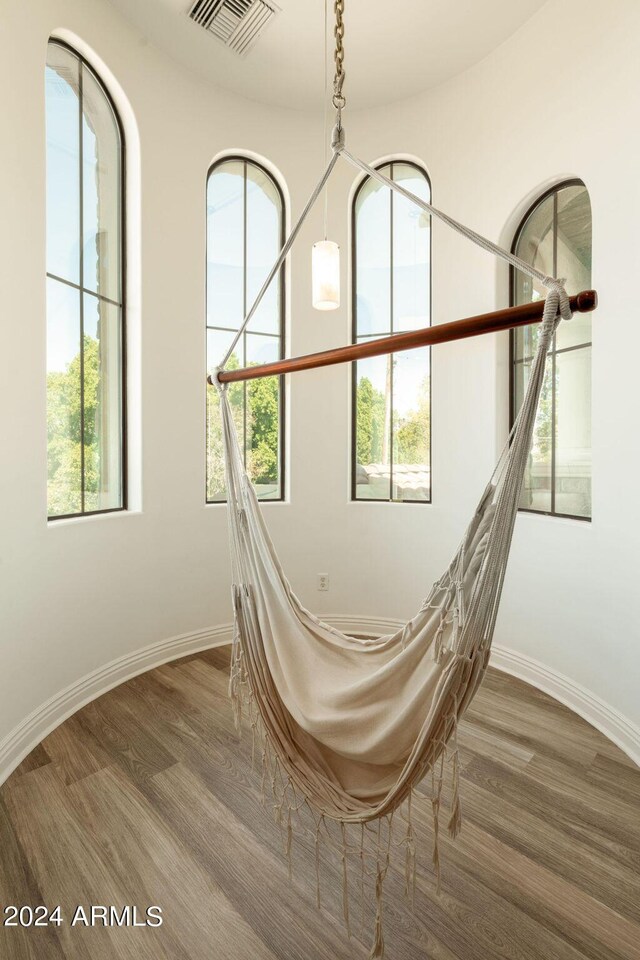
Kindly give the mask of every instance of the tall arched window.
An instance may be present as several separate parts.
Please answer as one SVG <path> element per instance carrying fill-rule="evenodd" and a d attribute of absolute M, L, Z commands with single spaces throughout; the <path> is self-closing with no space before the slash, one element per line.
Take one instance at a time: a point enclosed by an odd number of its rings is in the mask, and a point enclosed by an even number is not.
<path fill-rule="evenodd" d="M 591 314 L 576 314 L 570 323 L 560 323 L 549 354 L 531 452 L 520 504 L 522 510 L 585 519 L 591 518 Z M 588 191 L 580 179 L 560 183 L 540 197 L 525 215 L 515 236 L 513 252 L 545 274 L 565 278 L 568 292 L 573 293 L 591 287 L 592 233 L 591 206 Z M 512 421 L 521 404 L 536 344 L 539 326 L 514 329 L 511 334 L 511 409 Z M 512 269 L 511 302 L 515 305 L 543 298 L 546 291 L 519 272 Z"/>
<path fill-rule="evenodd" d="M 216 162 L 209 171 L 207 186 L 207 282 L 206 305 L 207 362 L 210 373 L 221 362 L 284 243 L 284 199 L 280 187 L 266 169 L 256 162 L 243 157 L 229 157 Z M 229 386 L 229 395 L 248 471 L 259 497 L 264 500 L 282 500 L 284 487 L 283 421 L 283 385 L 281 378 L 271 377 Z M 285 296 L 284 275 L 283 270 L 271 285 L 228 362 L 231 368 L 274 361 L 283 357 Z M 226 499 L 219 404 L 215 388 L 210 385 L 207 389 L 207 467 L 206 502 L 219 502 Z"/>
<path fill-rule="evenodd" d="M 48 517 L 52 519 L 120 510 L 126 508 L 124 280 L 124 140 L 120 121 L 110 96 L 94 70 L 76 51 L 58 40 L 49 41 L 46 68 L 47 269 L 47 409 L 48 431 Z"/>
<path fill-rule="evenodd" d="M 352 473 L 352 500 L 423 502 L 431 501 L 431 421 L 430 348 L 426 348 L 367 359 L 354 364 L 353 380 Z M 431 218 L 408 200 L 368 177 L 361 183 L 354 197 L 352 211 L 353 263 L 353 342 L 418 329 L 431 323 Z M 430 182 L 425 172 L 414 163 L 395 161 L 379 166 L 380 171 L 424 200 L 431 201 Z"/>

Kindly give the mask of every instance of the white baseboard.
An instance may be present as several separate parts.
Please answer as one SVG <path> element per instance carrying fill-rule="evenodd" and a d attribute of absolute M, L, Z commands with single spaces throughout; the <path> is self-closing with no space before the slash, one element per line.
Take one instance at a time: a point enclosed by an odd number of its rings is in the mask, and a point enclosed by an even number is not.
<path fill-rule="evenodd" d="M 176 636 L 145 647 L 110 662 L 76 681 L 41 705 L 11 731 L 0 743 L 0 785 L 33 749 L 56 727 L 83 706 L 126 680 L 175 659 L 230 642 L 231 638 L 231 626 L 226 624 L 218 627 Z"/>
<path fill-rule="evenodd" d="M 23 759 L 56 727 L 83 706 L 126 680 L 175 659 L 231 642 L 231 624 L 224 624 L 217 627 L 181 635 L 158 642 L 112 661 L 75 682 L 36 709 L 0 742 L 0 784 L 2 784 Z M 590 723 L 618 746 L 636 763 L 640 766 L 640 729 L 608 704 L 580 685 L 532 658 L 494 643 L 490 663 L 498 669 L 519 678 L 555 698 Z M 404 624 L 399 620 L 364 616 L 327 615 L 322 619 L 333 627 L 354 635 L 382 635 L 394 632 Z"/>
<path fill-rule="evenodd" d="M 575 681 L 555 671 L 533 658 L 497 644 L 493 644 L 490 662 L 493 667 L 518 678 L 548 694 L 580 716 L 597 729 L 620 748 L 627 756 L 640 766 L 640 728 L 605 701 Z"/>

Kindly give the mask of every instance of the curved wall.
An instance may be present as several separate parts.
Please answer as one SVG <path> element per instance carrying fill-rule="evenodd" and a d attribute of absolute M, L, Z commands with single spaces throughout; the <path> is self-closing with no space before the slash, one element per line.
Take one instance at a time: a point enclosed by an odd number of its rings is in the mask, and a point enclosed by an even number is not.
<path fill-rule="evenodd" d="M 235 99 L 194 79 L 153 48 L 103 0 L 54 0 L 1 6 L 2 33 L 11 38 L 0 66 L 7 101 L 0 171 L 5 209 L 0 228 L 0 261 L 3 265 L 2 354 L 10 360 L 0 381 L 2 436 L 0 575 L 0 761 L 5 775 L 28 744 L 28 730 L 42 732 L 67 710 L 126 674 L 195 644 L 213 643 L 230 616 L 225 508 L 204 505 L 204 269 L 206 172 L 214 155 L 229 149 L 254 151 L 271 161 L 286 180 L 294 218 L 314 185 L 323 161 L 322 120 Z M 603 303 L 594 323 L 594 523 L 588 524 L 526 516 L 519 517 L 497 640 L 523 658 L 532 657 L 586 689 L 638 724 L 638 633 L 631 604 L 640 538 L 640 503 L 635 491 L 639 460 L 631 389 L 640 333 L 628 295 L 637 258 L 640 193 L 634 189 L 640 139 L 631 125 L 640 72 L 632 41 L 640 35 L 640 13 L 633 2 L 619 1 L 615 23 L 606 22 L 600 3 L 552 0 L 530 24 L 480 65 L 440 89 L 390 108 L 348 116 L 349 145 L 368 160 L 400 153 L 421 158 L 430 173 L 435 203 L 491 237 L 499 237 L 532 187 L 567 171 L 582 177 L 590 189 L 594 216 L 594 279 Z M 46 524 L 44 136 L 44 62 L 47 37 L 62 28 L 77 34 L 103 60 L 128 97 L 140 139 L 140 204 L 139 509 L 130 513 Z M 448 561 L 493 463 L 507 425 L 507 361 L 505 339 L 485 337 L 433 351 L 433 505 L 349 504 L 349 371 L 341 366 L 310 372 L 290 382 L 288 397 L 288 503 L 266 505 L 267 520 L 301 599 L 321 615 L 398 618 L 409 616 Z M 488 309 L 506 300 L 506 278 L 484 254 L 436 226 L 434 250 L 434 321 L 439 322 Z M 322 232 L 320 209 L 298 239 L 290 267 L 296 280 L 289 298 L 288 349 L 295 354 L 345 343 L 350 333 L 346 307 L 329 315 L 310 310 L 310 245 Z M 356 176 L 342 164 L 331 187 L 330 234 L 348 251 L 346 200 Z M 567 57 L 567 49 L 591 49 L 594 31 L 600 43 L 583 65 Z M 329 593 L 315 590 L 317 571 L 330 572 Z"/>
<path fill-rule="evenodd" d="M 601 302 L 593 321 L 593 521 L 589 523 L 520 513 L 495 638 L 497 646 L 511 650 L 510 667 L 531 679 L 556 676 L 593 700 L 610 705 L 640 758 L 640 622 L 634 608 L 640 570 L 640 499 L 637 493 L 640 459 L 636 386 L 640 329 L 635 289 L 640 242 L 640 192 L 637 175 L 640 146 L 637 124 L 640 64 L 636 51 L 640 33 L 640 7 L 631 0 L 619 0 L 610 8 L 594 0 L 552 0 L 524 27 L 483 62 L 440 88 L 376 113 L 358 117 L 349 130 L 350 143 L 369 155 L 390 150 L 395 142 L 425 158 L 432 178 L 435 204 L 482 233 L 509 246 L 519 218 L 536 194 L 565 176 L 581 176 L 589 189 L 593 211 L 593 280 Z M 503 335 L 437 349 L 433 359 L 435 508 L 427 536 L 444 537 L 441 513 L 462 525 L 470 503 L 506 436 L 508 408 L 508 339 Z M 439 322 L 508 304 L 508 270 L 437 223 L 434 234 L 434 320 Z"/>
<path fill-rule="evenodd" d="M 5 89 L 0 167 L 3 213 L 0 228 L 0 261 L 3 265 L 2 354 L 6 361 L 0 383 L 2 438 L 0 568 L 0 767 L 8 751 L 15 762 L 16 732 L 24 721 L 78 681 L 113 662 L 179 634 L 213 638 L 213 627 L 230 619 L 225 508 L 204 505 L 205 359 L 205 206 L 207 170 L 214 156 L 224 149 L 251 150 L 268 158 L 284 174 L 295 207 L 310 190 L 323 150 L 318 126 L 286 111 L 269 110 L 201 84 L 150 45 L 104 0 L 50 0 L 31 4 L 0 4 L 0 32 L 8 41 L 0 69 Z M 97 65 L 117 100 L 119 87 L 127 99 L 129 163 L 128 208 L 130 227 L 139 223 L 140 237 L 129 244 L 128 319 L 132 461 L 140 463 L 132 479 L 133 511 L 49 524 L 46 519 L 45 270 L 45 159 L 44 70 L 47 40 L 52 33 L 82 39 L 82 51 Z M 286 506 L 275 523 L 287 529 Z M 299 256 L 306 267 L 308 244 Z"/>

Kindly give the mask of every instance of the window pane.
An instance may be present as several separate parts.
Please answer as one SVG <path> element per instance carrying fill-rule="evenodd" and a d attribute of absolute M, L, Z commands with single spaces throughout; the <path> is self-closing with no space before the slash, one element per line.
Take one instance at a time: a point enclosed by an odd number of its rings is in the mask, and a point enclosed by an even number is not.
<path fill-rule="evenodd" d="M 214 386 L 207 384 L 206 401 L 206 461 L 207 502 L 214 502 L 225 501 L 225 492 L 224 454 L 222 440 L 222 430 L 218 392 Z"/>
<path fill-rule="evenodd" d="M 530 360 L 535 355 L 540 328 L 540 324 L 533 324 L 529 326 L 515 328 L 510 332 L 513 338 L 514 350 L 514 359 L 518 360 L 523 359 Z"/>
<path fill-rule="evenodd" d="M 391 383 L 392 373 L 392 357 L 388 355 L 358 361 L 356 365 L 356 408 L 355 441 L 356 458 L 355 473 L 355 499 L 390 499 L 391 493 L 390 470 Z"/>
<path fill-rule="evenodd" d="M 222 439 L 222 426 L 219 397 L 216 386 L 207 384 L 206 403 L 206 474 L 207 502 L 224 502 L 226 498 L 224 451 Z M 242 450 L 244 443 L 244 429 L 245 389 L 243 383 L 234 383 L 228 385 L 228 395 L 239 440 Z"/>
<path fill-rule="evenodd" d="M 121 308 L 90 295 L 84 295 L 84 469 L 85 511 L 116 509 L 123 505 L 123 441 Z"/>
<path fill-rule="evenodd" d="M 48 49 L 46 73 L 47 211 L 47 272 L 78 284 L 80 277 L 79 113 L 79 61 L 66 49 L 56 44 L 49 44 Z"/>
<path fill-rule="evenodd" d="M 48 516 L 58 516 L 77 513 L 82 510 L 81 415 L 80 292 L 58 281 L 47 280 L 47 415 L 48 437 Z"/>
<path fill-rule="evenodd" d="M 120 279 L 121 144 L 117 122 L 107 97 L 91 72 L 82 66 L 83 122 L 82 126 L 83 146 L 83 283 L 85 288 L 119 302 L 121 298 Z"/>
<path fill-rule="evenodd" d="M 546 275 L 554 275 L 554 196 L 550 195 L 537 205 L 525 222 L 520 232 L 515 252 L 519 257 Z M 546 298 L 546 289 L 527 275 L 516 270 L 515 279 L 514 304 L 518 305 Z M 529 326 L 515 329 L 513 333 L 516 359 L 532 357 L 536 350 L 539 331 L 539 323 Z"/>
<path fill-rule="evenodd" d="M 370 333 L 385 334 L 391 331 L 391 209 L 389 189 L 376 181 L 367 180 L 357 194 L 355 213 L 356 219 L 355 236 L 356 244 L 356 309 L 357 335 Z M 382 167 L 382 173 L 389 175 L 389 167 Z"/>
<path fill-rule="evenodd" d="M 567 289 L 577 292 L 588 287 L 591 281 L 592 220 L 591 215 L 591 206 L 588 192 L 582 184 L 566 186 L 558 192 L 557 229 L 557 275 L 566 278 Z"/>
<path fill-rule="evenodd" d="M 430 325 L 430 216 L 405 197 L 393 193 L 393 330 L 398 332 L 418 329 Z M 430 197 L 429 185 L 421 171 L 411 165 L 393 163 L 393 179 L 420 198 L 428 201 Z"/>
<path fill-rule="evenodd" d="M 396 500 L 430 500 L 430 400 L 429 349 L 421 349 L 393 355 L 393 445 L 392 498 Z"/>
<path fill-rule="evenodd" d="M 245 315 L 244 278 L 244 163 L 240 161 L 229 161 L 218 166 L 208 180 L 207 197 L 207 322 L 209 326 L 225 327 L 238 330 Z"/>
<path fill-rule="evenodd" d="M 274 183 L 264 170 L 249 164 L 247 168 L 247 273 L 246 310 L 250 309 L 270 270 L 277 258 L 281 247 L 281 202 L 279 193 Z M 277 276 L 271 283 L 248 327 L 248 331 L 280 334 L 280 281 Z"/>
<path fill-rule="evenodd" d="M 279 460 L 280 452 L 279 434 L 280 386 L 280 377 L 270 377 L 247 382 L 246 455 L 247 469 L 260 499 L 277 499 L 281 497 Z M 279 358 L 280 347 L 278 338 L 247 334 L 247 362 L 250 366 L 274 361 Z"/>
<path fill-rule="evenodd" d="M 207 500 L 211 502 L 219 502 L 226 500 L 224 465 L 224 456 L 222 440 L 222 426 L 218 393 L 216 387 L 208 385 L 206 417 L 207 423 Z M 212 330 L 208 329 L 207 334 L 208 371 L 211 375 L 229 347 L 234 336 L 232 332 Z M 228 393 L 241 448 L 244 449 L 244 398 L 245 394 L 244 383 L 229 384 Z M 244 338 L 241 338 L 227 365 L 228 369 L 236 369 L 245 365 L 244 348 Z"/>
<path fill-rule="evenodd" d="M 224 331 L 208 328 L 207 333 L 207 372 L 213 375 L 234 340 L 236 333 L 232 331 Z M 240 337 L 226 365 L 227 369 L 233 370 L 244 366 L 244 338 Z"/>
<path fill-rule="evenodd" d="M 545 275 L 554 275 L 554 195 L 552 194 L 539 203 L 529 215 L 520 233 L 516 253 L 523 259 Z M 528 277 L 522 277 L 523 288 L 518 302 L 529 302 L 535 298 L 535 292 L 543 299 L 546 294 L 545 288 L 537 285 L 537 282 Z"/>
<path fill-rule="evenodd" d="M 553 411 L 552 376 L 552 360 L 548 358 L 540 399 L 538 412 L 535 424 L 528 467 L 525 474 L 520 502 L 520 508 L 550 513 L 552 509 L 552 433 Z M 515 396 L 516 410 L 519 410 L 530 376 L 531 362 L 526 362 L 515 365 Z"/>
<path fill-rule="evenodd" d="M 556 358 L 556 449 L 555 512 L 588 518 L 591 513 L 591 347 L 585 347 L 558 354 Z"/>
<path fill-rule="evenodd" d="M 588 192 L 583 184 L 564 187 L 558 194 L 557 276 L 566 278 L 566 288 L 569 293 L 576 293 L 591 287 L 591 267 L 592 229 L 591 206 Z M 556 346 L 558 350 L 568 347 L 589 343 L 591 339 L 591 314 L 576 313 L 569 322 L 564 322 L 559 325 L 556 336 Z"/>
<path fill-rule="evenodd" d="M 261 364 L 273 362 L 279 359 L 280 351 L 280 343 L 279 338 L 265 335 L 253 334 L 246 334 L 246 362 L 248 366 L 253 366 Z"/>

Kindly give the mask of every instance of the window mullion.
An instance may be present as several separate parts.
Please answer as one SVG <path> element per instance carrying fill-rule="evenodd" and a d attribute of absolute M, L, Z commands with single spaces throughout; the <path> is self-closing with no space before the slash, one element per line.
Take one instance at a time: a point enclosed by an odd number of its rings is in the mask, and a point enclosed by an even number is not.
<path fill-rule="evenodd" d="M 556 436 L 557 432 L 556 417 L 557 412 L 556 403 L 556 334 L 554 333 L 551 345 L 550 355 L 551 363 L 551 480 L 551 513 L 556 514 Z M 558 254 L 557 250 L 558 234 L 558 191 L 556 190 L 553 196 L 553 231 L 552 262 L 553 276 L 557 277 L 557 270 Z"/>
<path fill-rule="evenodd" d="M 82 62 L 79 62 L 78 80 L 79 128 L 79 141 L 78 145 L 79 163 L 79 271 L 80 289 L 79 293 L 80 343 L 80 461 L 81 486 L 80 493 L 81 514 L 85 512 L 85 451 L 84 447 L 85 431 L 85 393 L 84 374 L 85 360 L 84 337 L 84 221 L 84 191 L 83 187 L 84 171 L 83 126 L 83 74 L 84 68 Z"/>
<path fill-rule="evenodd" d="M 243 166 L 243 320 L 247 312 L 247 174 L 247 163 L 245 159 Z M 247 462 L 247 412 L 248 390 L 246 380 L 243 384 L 243 460 L 246 470 Z M 242 340 L 243 344 L 243 359 L 242 364 L 247 366 L 247 331 L 245 327 Z"/>
<path fill-rule="evenodd" d="M 390 483 L 389 492 L 390 499 L 394 500 L 394 459 L 393 455 L 394 447 L 393 408 L 393 389 L 394 371 L 393 354 L 389 354 L 387 360 L 389 367 L 389 468 Z M 390 200 L 390 335 L 394 334 L 394 191 L 389 188 Z M 393 162 L 390 166 L 389 179 L 394 180 L 394 167 Z"/>

